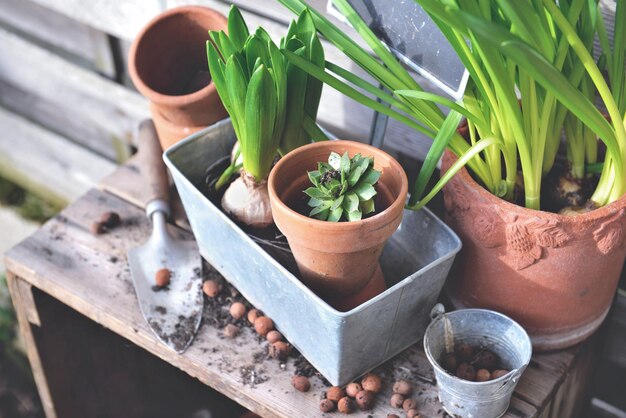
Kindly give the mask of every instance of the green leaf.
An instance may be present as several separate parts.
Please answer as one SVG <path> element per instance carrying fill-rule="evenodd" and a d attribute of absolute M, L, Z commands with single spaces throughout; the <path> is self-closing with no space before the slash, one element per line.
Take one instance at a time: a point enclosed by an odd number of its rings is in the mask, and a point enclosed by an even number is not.
<path fill-rule="evenodd" d="M 366 214 L 371 213 L 375 211 L 375 204 L 374 199 L 370 199 L 365 201 L 361 202 L 359 206 L 363 214 Z"/>
<path fill-rule="evenodd" d="M 338 222 L 341 218 L 343 211 L 342 207 L 338 207 L 334 209 L 331 208 L 327 219 L 326 220 L 330 222 Z"/>
<path fill-rule="evenodd" d="M 362 219 L 362 212 L 358 210 L 351 212 L 347 212 L 346 216 L 347 216 L 348 221 L 352 222 L 354 221 L 358 221 Z"/>
<path fill-rule="evenodd" d="M 247 91 L 245 103 L 245 119 L 248 144 L 241 149 L 244 156 L 244 166 L 247 171 L 254 176 L 257 182 L 267 178 L 273 162 L 278 143 L 273 131 L 277 109 L 276 108 L 276 87 L 273 79 L 267 68 L 262 65 L 252 75 Z"/>
<path fill-rule="evenodd" d="M 409 205 L 414 205 L 421 198 L 426 187 L 433 174 L 442 155 L 461 120 L 461 114 L 451 109 L 448 115 L 429 150 L 413 187 L 409 202 Z"/>
<path fill-rule="evenodd" d="M 374 197 L 377 193 L 375 189 L 371 184 L 365 183 L 358 183 L 352 190 L 356 193 L 360 201 L 365 201 L 370 199 Z"/>
<path fill-rule="evenodd" d="M 329 201 L 325 201 L 320 205 L 319 205 L 310 211 L 310 216 L 312 216 L 316 215 L 326 210 L 329 210 L 332 204 L 332 200 L 327 200 Z"/>
<path fill-rule="evenodd" d="M 343 207 L 346 211 L 347 212 L 353 212 L 359 209 L 359 197 L 354 193 L 349 193 L 351 194 L 347 194 L 343 201 Z"/>
<path fill-rule="evenodd" d="M 374 167 L 370 167 L 363 176 L 362 175 L 360 181 L 368 184 L 375 185 L 379 179 L 381 175 L 381 171 L 375 170 Z"/>
<path fill-rule="evenodd" d="M 343 206 L 346 212 L 353 212 L 358 210 L 359 204 L 359 199 L 357 195 L 353 193 L 349 194 L 347 194 L 344 199 Z"/>
<path fill-rule="evenodd" d="M 333 201 L 333 203 L 331 207 L 330 206 L 331 211 L 333 211 L 342 205 L 344 198 L 343 194 Z"/>
<path fill-rule="evenodd" d="M 316 186 L 318 186 L 321 178 L 321 173 L 318 171 L 309 171 L 311 172 L 307 172 L 308 177 L 311 182 L 312 183 Z"/>
<path fill-rule="evenodd" d="M 328 197 L 327 196 L 326 194 L 325 194 L 317 188 L 315 187 L 310 187 L 305 190 L 304 191 L 305 194 L 312 198 L 320 199 L 322 200 Z"/>
<path fill-rule="evenodd" d="M 230 10 L 228 17 L 228 34 L 234 45 L 238 50 L 242 49 L 249 35 L 249 31 L 244 19 L 237 7 L 233 5 Z"/>
<path fill-rule="evenodd" d="M 317 199 L 312 197 L 308 200 L 307 205 L 311 207 L 316 207 L 322 204 L 323 204 L 324 201 L 320 199 Z"/>
<path fill-rule="evenodd" d="M 351 163 L 350 158 L 347 152 L 345 152 L 342 156 L 340 162 L 340 170 L 347 175 L 350 173 L 350 167 Z"/>

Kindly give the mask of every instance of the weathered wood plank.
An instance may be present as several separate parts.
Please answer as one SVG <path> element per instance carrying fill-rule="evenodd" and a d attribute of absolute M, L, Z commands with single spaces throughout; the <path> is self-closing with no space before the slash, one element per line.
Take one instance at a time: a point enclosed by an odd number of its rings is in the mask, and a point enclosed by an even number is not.
<path fill-rule="evenodd" d="M 34 2 L 65 15 L 99 30 L 124 39 L 132 39 L 149 19 L 165 9 L 163 0 L 120 0 L 116 1 L 100 0 L 91 0 L 87 6 L 83 0 L 33 0 Z"/>
<path fill-rule="evenodd" d="M 184 355 L 176 355 L 157 341 L 145 324 L 137 305 L 125 257 L 126 250 L 145 240 L 149 233 L 149 225 L 142 210 L 107 193 L 92 191 L 69 207 L 29 239 L 9 252 L 6 260 L 8 268 L 26 277 L 36 286 L 86 316 L 110 329 L 176 366 L 265 417 L 317 416 L 319 398 L 325 388 L 318 378 L 312 378 L 313 388 L 309 393 L 295 392 L 290 385 L 290 379 L 294 371 L 292 360 L 288 361 L 284 370 L 273 360 L 254 361 L 254 355 L 264 357 L 265 342 L 259 343 L 251 329 L 244 328 L 242 335 L 235 340 L 222 339 L 220 330 L 208 325 L 202 326 L 194 343 Z M 437 399 L 433 373 L 420 345 L 418 344 L 377 370 L 384 377 L 385 387 L 374 410 L 352 415 L 358 417 L 365 417 L 369 414 L 381 416 L 398 411 L 388 406 L 391 382 L 400 376 L 415 382 L 417 399 L 424 417 L 442 416 L 441 407 Z M 123 227 L 97 237 L 89 233 L 89 225 L 105 210 L 116 210 L 125 222 Z M 535 417 L 536 407 L 516 397 L 508 417 Z M 242 367 L 252 367 L 269 381 L 251 386 L 242 381 Z M 181 237 L 190 238 L 190 234 L 180 230 L 175 230 Z"/>
<path fill-rule="evenodd" d="M 36 383 L 43 408 L 47 418 L 56 418 L 57 416 L 44 371 L 42 367 L 41 359 L 34 340 L 31 325 L 28 320 L 28 316 L 26 312 L 30 310 L 36 310 L 31 298 L 27 299 L 22 298 L 23 291 L 19 288 L 30 287 L 29 283 L 25 282 L 10 271 L 7 271 L 7 284 L 11 295 L 17 318 L 21 335 L 23 339 L 33 375 Z"/>
<path fill-rule="evenodd" d="M 607 321 L 605 337 L 607 341 L 605 347 L 607 359 L 626 370 L 626 291 L 619 289 Z"/>
<path fill-rule="evenodd" d="M 12 113 L 0 108 L 0 162 L 0 174 L 27 189 L 60 206 L 66 204 L 81 195 L 96 183 L 101 177 L 114 171 L 116 165 L 92 153 L 60 136 L 46 130 Z"/>
<path fill-rule="evenodd" d="M 35 38 L 42 43 L 62 52 L 71 54 L 80 59 L 81 63 L 109 77 L 115 77 L 115 68 L 107 34 L 96 30 L 80 22 L 59 13 L 27 0 L 0 0 L 0 22 L 24 33 L 28 36 Z"/>
<path fill-rule="evenodd" d="M 3 58 L 0 62 L 0 103 L 19 112 L 23 112 L 31 119 L 48 126 L 53 130 L 86 146 L 109 158 L 118 158 L 127 157 L 127 147 L 133 140 L 133 134 L 138 122 L 148 116 L 147 102 L 137 94 L 99 75 L 70 63 L 51 52 L 37 46 L 3 29 L 0 29 L 0 54 Z"/>

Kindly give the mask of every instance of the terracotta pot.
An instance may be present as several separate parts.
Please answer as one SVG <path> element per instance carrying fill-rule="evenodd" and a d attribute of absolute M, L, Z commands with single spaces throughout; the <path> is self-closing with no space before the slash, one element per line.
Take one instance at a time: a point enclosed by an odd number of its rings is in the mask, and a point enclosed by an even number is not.
<path fill-rule="evenodd" d="M 511 317 L 522 325 L 530 335 L 535 350 L 542 351 L 569 347 L 587 338 L 599 327 L 607 314 L 616 291 L 620 274 L 626 255 L 624 243 L 626 215 L 626 196 L 611 204 L 588 213 L 576 216 L 567 216 L 524 208 L 497 198 L 475 182 L 464 168 L 444 187 L 446 220 L 463 241 L 463 249 L 459 255 L 446 289 L 456 308 L 474 307 L 493 309 Z M 442 172 L 446 171 L 456 158 L 447 151 L 443 158 Z"/>
<path fill-rule="evenodd" d="M 129 72 L 135 86 L 151 103 L 151 111 L 159 136 L 164 135 L 162 145 L 163 149 L 186 136 L 186 132 L 197 130 L 219 121 L 227 116 L 214 84 L 210 80 L 206 52 L 207 30 L 227 30 L 227 20 L 225 16 L 209 8 L 197 6 L 185 6 L 171 9 L 157 16 L 144 27 L 133 41 L 129 54 Z M 166 127 L 164 121 L 177 128 Z"/>
<path fill-rule="evenodd" d="M 161 144 L 162 149 L 165 150 L 176 143 L 194 133 L 206 128 L 209 125 L 202 126 L 177 125 L 167 119 L 155 106 L 151 104 L 150 109 L 151 115 L 156 128 L 158 137 Z"/>
<path fill-rule="evenodd" d="M 382 273 L 372 282 L 372 278 L 379 267 L 378 260 L 386 241 L 398 227 L 401 221 L 408 188 L 407 176 L 399 163 L 386 153 L 369 145 L 350 141 L 324 141 L 300 147 L 283 157 L 271 171 L 268 184 L 273 217 L 277 226 L 286 237 L 296 260 L 304 283 L 337 309 L 348 310 L 385 290 Z M 361 221 L 336 223 L 317 220 L 293 210 L 307 200 L 303 192 L 310 184 L 306 172 L 316 170 L 318 162 L 327 160 L 331 150 L 340 154 L 347 152 L 351 157 L 358 153 L 367 156 L 374 156 L 374 165 L 382 174 L 376 187 L 378 194 L 377 207 L 388 206 L 382 212 Z"/>

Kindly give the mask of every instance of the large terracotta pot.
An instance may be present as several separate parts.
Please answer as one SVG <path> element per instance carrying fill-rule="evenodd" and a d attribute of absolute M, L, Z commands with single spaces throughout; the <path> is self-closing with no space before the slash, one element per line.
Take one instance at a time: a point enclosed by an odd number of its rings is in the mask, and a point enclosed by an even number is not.
<path fill-rule="evenodd" d="M 386 153 L 369 145 L 350 141 L 323 141 L 298 148 L 282 158 L 271 171 L 268 183 L 272 214 L 277 227 L 287 238 L 305 284 L 337 309 L 348 310 L 386 289 L 378 261 L 385 243 L 398 227 L 401 222 L 408 186 L 406 174 L 398 162 Z M 327 160 L 331 150 L 342 155 L 347 152 L 351 157 L 358 153 L 374 157 L 374 167 L 383 172 L 376 187 L 379 198 L 376 202 L 377 207 L 388 206 L 383 211 L 369 218 L 354 222 L 329 222 L 317 220 L 301 214 L 294 209 L 307 200 L 303 190 L 310 186 L 306 171 L 316 170 L 318 162 Z"/>
<path fill-rule="evenodd" d="M 135 86 L 151 103 L 150 109 L 163 150 L 190 134 L 218 121 L 227 116 L 216 89 L 210 79 L 206 54 L 206 43 L 209 30 L 227 30 L 227 20 L 225 16 L 209 8 L 198 6 L 185 6 L 171 9 L 157 16 L 144 27 L 133 41 L 129 54 L 129 72 Z"/>
<path fill-rule="evenodd" d="M 456 308 L 472 307 L 487 308 L 504 313 L 519 322 L 529 333 L 535 350 L 542 351 L 569 347 L 587 338 L 599 327 L 607 314 L 616 291 L 621 270 L 625 259 L 624 232 L 626 197 L 604 207 L 582 215 L 568 216 L 527 209 L 497 198 L 475 182 L 464 168 L 444 187 L 446 220 L 462 239 L 463 246 L 446 289 Z M 447 151 L 443 158 L 442 171 L 446 171 L 456 158 Z"/>

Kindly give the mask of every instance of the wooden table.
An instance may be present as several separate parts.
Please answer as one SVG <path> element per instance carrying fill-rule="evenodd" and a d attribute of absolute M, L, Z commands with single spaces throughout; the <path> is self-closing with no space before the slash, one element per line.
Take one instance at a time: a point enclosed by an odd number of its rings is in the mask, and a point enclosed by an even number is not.
<path fill-rule="evenodd" d="M 307 394 L 293 390 L 290 383 L 294 370 L 293 359 L 282 365 L 277 361 L 265 358 L 266 346 L 247 328 L 234 340 L 223 338 L 222 331 L 203 323 L 192 346 L 180 356 L 158 342 L 141 316 L 126 260 L 126 251 L 147 239 L 151 227 L 143 212 L 143 186 L 138 165 L 132 160 L 102 182 L 99 188 L 91 190 L 6 255 L 7 278 L 31 364 L 47 417 L 130 417 L 185 416 L 195 405 L 217 395 L 208 386 L 264 417 L 297 417 L 340 416 L 319 413 L 318 405 L 325 388 L 320 378 L 312 377 L 312 388 Z M 587 401 L 585 394 L 593 364 L 593 337 L 589 342 L 565 351 L 534 355 L 517 388 L 506 417 L 546 417 L 563 418 L 576 416 Z M 393 379 L 406 378 L 415 384 L 415 397 L 423 417 L 444 417 L 437 395 L 436 382 L 420 342 L 376 370 L 384 379 L 384 392 L 378 396 L 375 410 L 355 413 L 355 417 L 386 417 L 388 413 L 402 414 L 388 404 Z M 115 211 L 122 217 L 124 225 L 102 235 L 92 235 L 90 225 L 106 211 Z M 179 206 L 175 204 L 179 235 L 191 238 Z M 236 416 L 225 405 L 220 416 Z M 249 381 L 250 373 L 258 377 L 256 384 Z"/>

